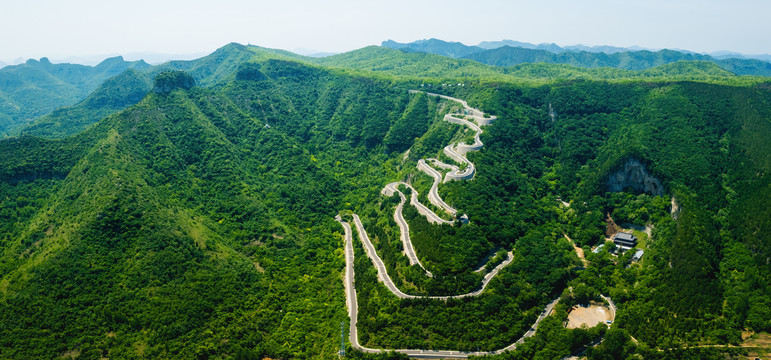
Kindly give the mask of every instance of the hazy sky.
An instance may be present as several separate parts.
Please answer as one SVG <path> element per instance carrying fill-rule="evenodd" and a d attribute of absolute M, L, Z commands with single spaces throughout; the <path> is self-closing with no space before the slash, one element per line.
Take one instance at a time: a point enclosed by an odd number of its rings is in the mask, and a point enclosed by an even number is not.
<path fill-rule="evenodd" d="M 562 45 L 584 44 L 589 45 L 641 46 L 651 48 L 678 48 L 701 52 L 727 50 L 751 54 L 771 52 L 771 0 L 554 0 L 450 0 L 438 1 L 406 0 L 311 1 L 273 0 L 269 1 L 225 0 L 138 0 L 128 1 L 98 0 L 0 0 L 0 61 L 10 62 L 20 58 L 60 58 L 140 52 L 177 53 L 208 53 L 229 42 L 236 42 L 292 50 L 300 48 L 331 52 L 341 52 L 375 44 L 388 39 L 405 42 L 432 37 L 474 45 L 481 41 L 508 39 L 534 43 L 553 42 Z"/>

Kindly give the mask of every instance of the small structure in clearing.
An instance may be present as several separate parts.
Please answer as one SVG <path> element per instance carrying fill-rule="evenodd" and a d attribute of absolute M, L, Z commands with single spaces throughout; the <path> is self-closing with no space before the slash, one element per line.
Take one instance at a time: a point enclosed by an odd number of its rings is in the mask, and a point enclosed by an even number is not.
<path fill-rule="evenodd" d="M 620 232 L 613 236 L 613 241 L 617 246 L 625 251 L 632 248 L 636 247 L 637 243 L 637 237 L 630 233 Z"/>
<path fill-rule="evenodd" d="M 638 249 L 633 256 L 632 255 L 631 261 L 637 261 L 641 260 L 641 259 L 644 254 L 644 250 L 640 249 Z"/>

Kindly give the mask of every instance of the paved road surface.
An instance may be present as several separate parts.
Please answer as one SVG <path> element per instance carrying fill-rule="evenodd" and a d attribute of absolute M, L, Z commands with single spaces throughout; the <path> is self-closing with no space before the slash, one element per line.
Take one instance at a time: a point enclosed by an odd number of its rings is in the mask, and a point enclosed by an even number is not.
<path fill-rule="evenodd" d="M 425 268 L 420 261 L 417 256 L 412 245 L 410 236 L 409 227 L 403 216 L 403 207 L 406 201 L 406 197 L 397 187 L 400 183 L 391 183 L 386 186 L 386 189 L 389 189 L 391 195 L 398 193 L 401 199 L 401 200 L 394 212 L 394 219 L 400 229 L 400 238 L 403 244 L 404 253 L 408 258 L 410 262 L 410 265 L 419 265 L 426 272 L 427 276 L 432 277 L 432 273 Z"/>
<path fill-rule="evenodd" d="M 476 296 L 480 296 L 493 277 L 513 260 L 513 253 L 508 251 L 508 258 L 484 276 L 480 289 L 469 293 L 449 296 L 419 296 L 407 294 L 397 288 L 388 274 L 382 260 L 378 255 L 365 230 L 358 215 L 353 214 L 353 220 L 358 234 L 367 255 L 377 270 L 378 278 L 393 294 L 402 299 L 423 298 L 442 300 Z M 482 131 L 480 127 L 467 120 L 447 114 L 443 120 L 467 126 L 476 132 L 473 144 L 451 144 L 444 148 L 445 154 L 459 163 L 466 164 L 466 168 L 462 170 L 457 166 L 445 164 L 436 159 L 431 159 L 434 165 L 444 169 L 450 169 L 444 180 L 453 179 L 472 179 L 475 172 L 474 165 L 465 156 L 466 152 L 479 150 L 483 145 L 479 138 Z M 365 348 L 359 344 L 357 328 L 358 306 L 356 295 L 353 262 L 354 256 L 351 226 L 338 215 L 336 219 L 344 228 L 346 268 L 345 279 L 345 288 L 350 321 L 350 341 L 353 347 L 361 351 L 371 353 L 386 351 L 382 349 Z M 415 253 L 409 235 L 409 227 L 402 214 L 403 207 L 406 202 L 406 197 L 397 187 L 404 184 L 412 190 L 410 202 L 424 216 L 434 224 L 455 223 L 443 219 L 419 202 L 417 191 L 408 184 L 401 182 L 394 182 L 387 185 L 381 192 L 387 196 L 392 196 L 398 192 L 402 199 L 394 214 L 394 219 L 400 227 L 401 237 L 406 254 L 412 264 L 422 265 Z M 471 355 L 494 355 L 513 349 L 526 338 L 534 335 L 540 321 L 548 315 L 559 300 L 556 299 L 549 304 L 533 325 L 521 338 L 505 348 L 489 352 L 466 352 L 442 350 L 397 349 L 393 350 L 416 358 L 466 358 Z M 437 189 L 441 174 L 421 159 L 417 167 L 435 179 L 428 196 L 430 202 L 453 216 L 458 212 L 439 197 Z M 481 125 L 487 125 L 497 117 L 485 117 L 481 111 L 469 107 L 465 101 L 442 95 L 425 93 L 430 96 L 436 96 L 461 103 L 467 116 L 471 117 Z"/>
<path fill-rule="evenodd" d="M 386 185 L 381 191 L 382 194 L 386 196 L 392 196 L 398 192 L 404 199 L 404 196 L 398 188 L 398 186 L 402 185 L 409 188 L 411 191 L 410 204 L 415 207 L 420 214 L 426 217 L 429 222 L 436 224 L 444 224 L 453 225 L 455 221 L 444 220 L 426 206 L 419 202 L 418 197 L 419 194 L 417 190 L 409 184 L 404 182 L 393 182 Z"/>
<path fill-rule="evenodd" d="M 492 279 L 497 275 L 499 271 L 513 261 L 513 253 L 509 252 L 506 260 L 497 266 L 484 277 L 480 288 L 475 291 L 459 295 L 443 296 L 424 296 L 407 294 L 398 289 L 388 274 L 384 263 L 377 253 L 364 228 L 358 215 L 353 214 L 354 224 L 368 256 L 377 270 L 379 280 L 395 295 L 400 298 L 406 299 L 423 298 L 442 300 L 454 298 L 459 298 L 476 296 L 480 295 Z"/>
<path fill-rule="evenodd" d="M 535 330 L 529 330 L 519 339 L 510 345 L 498 350 L 486 352 L 467 352 L 448 350 L 395 349 L 377 349 L 364 347 L 359 343 L 357 327 L 358 305 L 355 288 L 354 271 L 354 254 L 352 236 L 352 231 L 350 225 L 337 216 L 336 220 L 341 223 L 344 229 L 346 269 L 345 282 L 345 288 L 350 320 L 349 339 L 352 347 L 363 352 L 372 353 L 391 351 L 402 353 L 414 358 L 427 358 L 431 359 L 452 358 L 462 359 L 472 355 L 477 356 L 501 354 L 505 351 L 513 350 L 527 338 L 534 335 L 539 323 L 551 312 L 558 302 L 559 298 L 552 301 L 539 316 L 531 328 Z M 365 232 L 358 229 L 363 229 L 359 217 L 354 214 L 353 219 L 368 255 L 375 254 L 375 258 L 370 257 L 378 272 L 379 279 L 384 282 L 389 289 L 401 298 L 415 298 L 415 296 L 404 294 L 395 287 L 385 271 L 385 267 L 375 252 Z M 452 297 L 475 296 L 481 294 L 481 290 L 477 292 Z M 446 299 L 451 297 L 428 297 L 431 298 Z M 496 269 L 500 270 L 503 266 L 499 265 Z M 511 252 L 507 261 L 511 261 Z"/>
<path fill-rule="evenodd" d="M 458 211 L 445 203 L 438 194 L 438 186 L 442 179 L 442 174 L 438 171 L 432 167 L 428 165 L 424 159 L 420 159 L 417 166 L 418 168 L 434 179 L 428 195 L 428 200 L 435 206 L 442 209 L 450 215 L 455 216 Z"/>

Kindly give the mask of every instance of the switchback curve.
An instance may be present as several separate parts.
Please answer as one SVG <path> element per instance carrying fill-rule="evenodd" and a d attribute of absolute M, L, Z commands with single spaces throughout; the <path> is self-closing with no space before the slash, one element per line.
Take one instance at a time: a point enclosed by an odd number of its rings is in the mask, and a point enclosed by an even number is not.
<path fill-rule="evenodd" d="M 354 254 L 351 226 L 338 215 L 335 219 L 344 227 L 344 233 L 346 268 L 344 282 L 347 303 L 350 321 L 349 326 L 349 340 L 353 348 L 366 353 L 376 353 L 393 351 L 417 358 L 432 358 L 436 359 L 451 358 L 462 359 L 471 356 L 496 355 L 515 349 L 517 345 L 523 343 L 525 339 L 534 335 L 540 322 L 551 312 L 558 302 L 559 298 L 555 299 L 548 304 L 529 330 L 513 343 L 501 349 L 485 352 L 469 352 L 446 350 L 400 349 L 379 349 L 364 347 L 359 343 L 357 323 L 358 319 L 358 305 L 355 287 Z M 415 296 L 405 294 L 396 288 L 385 270 L 385 266 L 376 254 L 372 245 L 366 236 L 366 232 L 362 231 L 358 233 L 368 255 L 375 254 L 371 259 L 375 265 L 380 279 L 393 292 L 401 293 L 401 298 L 414 298 Z M 363 227 L 358 216 L 353 214 L 354 222 L 358 230 Z M 482 293 L 480 289 L 479 294 L 473 295 L 468 294 L 465 296 L 476 296 Z"/>

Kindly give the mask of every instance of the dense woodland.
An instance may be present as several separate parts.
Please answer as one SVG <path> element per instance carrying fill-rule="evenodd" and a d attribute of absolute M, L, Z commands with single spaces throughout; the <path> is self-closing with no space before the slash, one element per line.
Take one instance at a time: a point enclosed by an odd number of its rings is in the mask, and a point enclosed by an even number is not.
<path fill-rule="evenodd" d="M 481 46 L 469 46 L 456 42 L 448 42 L 436 39 L 414 41 L 410 43 L 399 43 L 392 41 L 384 41 L 381 46 L 402 51 L 434 54 L 455 58 L 470 59 L 484 64 L 502 67 L 508 67 L 524 64 L 559 64 L 570 65 L 582 68 L 611 68 L 629 70 L 645 70 L 661 65 L 682 62 L 693 61 L 712 62 L 722 69 L 740 75 L 752 75 L 767 76 L 771 75 L 771 63 L 762 60 L 730 57 L 726 58 L 722 57 L 718 58 L 708 55 L 684 51 L 664 49 L 656 51 L 644 50 L 632 50 L 621 48 L 596 47 L 595 49 L 583 49 L 579 46 L 560 47 L 555 44 L 542 44 L 536 45 L 511 41 L 490 42 Z"/>
<path fill-rule="evenodd" d="M 519 72 L 430 55 L 375 48 L 313 61 L 285 53 L 232 44 L 201 60 L 160 65 L 146 72 L 131 70 L 103 84 L 81 103 L 44 116 L 21 136 L 0 142 L 0 358 L 199 358 L 204 359 L 335 358 L 340 344 L 340 324 L 348 322 L 342 278 L 344 264 L 342 230 L 334 215 L 358 213 L 399 288 L 414 294 L 455 294 L 475 290 L 482 276 L 474 269 L 500 261 L 504 250 L 516 256 L 479 297 L 447 301 L 399 300 L 379 282 L 374 268 L 355 238 L 360 343 L 369 347 L 475 350 L 494 350 L 510 344 L 528 330 L 546 303 L 560 296 L 560 306 L 518 350 L 498 357 L 506 359 L 557 359 L 583 350 L 590 359 L 647 358 L 722 358 L 744 352 L 734 348 L 696 348 L 692 345 L 739 345 L 742 331 L 771 332 L 771 254 L 770 171 L 771 89 L 763 78 L 743 78 L 706 68 L 702 63 L 676 63 L 647 78 L 639 73 L 590 73 L 554 82 L 548 79 L 575 69 L 559 65 L 522 67 Z M 415 87 L 454 96 L 500 119 L 483 130 L 484 149 L 467 154 L 478 170 L 474 180 L 441 184 L 439 194 L 472 221 L 454 226 L 432 226 L 409 205 L 404 209 L 418 257 L 435 276 L 431 279 L 403 256 L 393 212 L 400 199 L 379 194 L 385 184 L 399 180 L 411 182 L 424 199 L 431 182 L 414 168 L 419 158 L 440 156 L 446 143 L 469 136 L 462 127 L 441 121 L 454 103 L 406 91 Z M 618 222 L 654 227 L 641 262 L 589 250 L 603 241 L 608 213 Z M 667 188 L 662 196 L 631 191 L 607 193 L 606 178 L 630 158 L 641 161 Z M 600 293 L 612 297 L 619 309 L 614 325 L 568 330 L 562 326 L 569 306 L 599 299 Z M 584 269 L 564 234 L 584 249 L 590 264 Z M 353 358 L 400 358 L 398 354 L 365 355 L 347 347 Z M 377 68 L 370 67 L 377 54 L 387 55 Z M 606 340 L 596 348 L 583 348 L 601 337 Z M 680 208 L 673 217 L 672 196 Z"/>
<path fill-rule="evenodd" d="M 71 105 L 83 99 L 100 86 L 104 81 L 117 75 L 127 69 L 145 70 L 151 66 L 143 61 L 125 61 L 122 57 L 108 58 L 96 66 L 89 66 L 74 64 L 52 64 L 46 57 L 39 60 L 30 59 L 24 64 L 3 67 L 0 71 L 0 136 L 13 135 L 18 134 L 19 130 L 27 124 L 37 118 L 61 107 Z"/>

